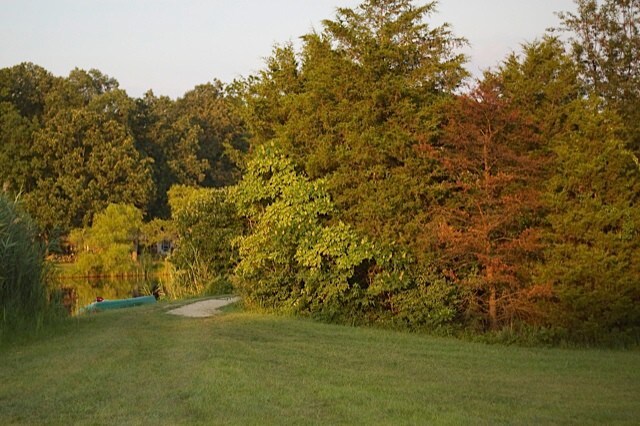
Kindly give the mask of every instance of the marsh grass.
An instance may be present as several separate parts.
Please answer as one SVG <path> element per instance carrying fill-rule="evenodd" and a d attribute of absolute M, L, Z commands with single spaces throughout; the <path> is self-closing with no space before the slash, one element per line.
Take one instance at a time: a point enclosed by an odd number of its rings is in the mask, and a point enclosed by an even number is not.
<path fill-rule="evenodd" d="M 0 424 L 481 424 L 636 424 L 640 414 L 640 353 L 633 351 L 540 349 L 481 344 L 392 331 L 329 325 L 306 320 L 247 313 L 231 305 L 222 315 L 204 319 L 181 318 L 164 313 L 171 305 L 162 303 L 154 306 L 114 311 L 69 320 L 44 337 L 0 349 Z"/>
<path fill-rule="evenodd" d="M 49 304 L 46 287 L 46 282 L 51 276 L 51 269 L 44 259 L 45 253 L 45 247 L 38 239 L 36 226 L 30 218 L 21 208 L 17 200 L 9 198 L 6 194 L 0 193 L 0 342 L 15 335 L 37 332 L 49 318 L 56 316 L 56 310 Z"/>

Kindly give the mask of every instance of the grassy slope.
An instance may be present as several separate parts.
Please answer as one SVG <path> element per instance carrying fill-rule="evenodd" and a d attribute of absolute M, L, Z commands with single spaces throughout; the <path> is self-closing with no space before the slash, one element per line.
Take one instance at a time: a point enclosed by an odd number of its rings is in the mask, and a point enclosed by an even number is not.
<path fill-rule="evenodd" d="M 160 423 L 164 424 L 205 423 L 260 424 L 271 423 L 386 424 L 411 423 L 593 423 L 636 422 L 640 417 L 640 352 L 532 349 L 486 345 L 385 331 L 326 325 L 300 320 L 233 312 L 207 319 L 188 319 L 163 314 L 163 305 L 103 313 L 69 323 L 54 336 L 0 350 L 0 424 L 21 423 Z"/>

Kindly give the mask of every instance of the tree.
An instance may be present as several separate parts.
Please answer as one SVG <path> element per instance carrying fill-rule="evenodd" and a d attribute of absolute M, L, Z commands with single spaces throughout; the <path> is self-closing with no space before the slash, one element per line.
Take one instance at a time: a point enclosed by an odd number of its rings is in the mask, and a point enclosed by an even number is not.
<path fill-rule="evenodd" d="M 429 220 L 429 209 L 440 197 L 438 186 L 442 177 L 431 152 L 431 146 L 439 131 L 442 115 L 442 106 L 459 86 L 466 73 L 461 66 L 465 58 L 455 50 L 464 42 L 452 34 L 448 26 L 431 27 L 425 21 L 435 11 L 433 2 L 419 7 L 407 0 L 366 0 L 356 9 L 339 9 L 335 19 L 323 21 L 323 32 L 305 35 L 299 56 L 290 45 L 277 48 L 258 77 L 249 80 L 247 92 L 248 122 L 254 146 L 273 141 L 312 179 L 325 178 L 328 190 L 336 204 L 336 217 L 371 238 L 389 243 L 394 242 L 410 248 L 413 256 L 425 259 L 425 244 L 420 239 L 421 230 Z"/>
<path fill-rule="evenodd" d="M 4 187 L 15 193 L 23 193 L 24 206 L 48 236 L 61 232 L 67 232 L 73 227 L 86 226 L 95 212 L 104 209 L 109 202 L 130 202 L 142 207 L 153 194 L 154 189 L 149 172 L 149 162 L 141 158 L 134 145 L 130 124 L 134 105 L 125 92 L 119 89 L 117 81 L 95 70 L 85 71 L 76 68 L 65 78 L 56 78 L 42 68 L 30 63 L 0 70 L 0 179 Z"/>
<path fill-rule="evenodd" d="M 405 252 L 373 241 L 361 235 L 349 225 L 332 219 L 335 209 L 322 179 L 311 180 L 295 170 L 294 164 L 272 143 L 257 148 L 242 180 L 231 192 L 239 213 L 248 221 L 248 233 L 237 239 L 240 260 L 236 268 L 236 288 L 247 306 L 258 307 L 352 323 L 373 323 L 392 322 L 414 327 L 427 325 L 436 326 L 450 321 L 455 314 L 450 290 L 441 285 L 417 285 L 407 271 L 410 260 Z"/>
<path fill-rule="evenodd" d="M 152 160 L 151 167 L 154 185 L 156 189 L 155 196 L 149 199 L 148 211 L 151 217 L 169 218 L 169 212 L 167 193 L 172 185 L 180 184 L 193 186 L 201 184 L 210 166 L 207 161 L 199 157 L 201 130 L 198 126 L 192 125 L 187 119 L 178 115 L 175 102 L 167 97 L 157 97 L 149 90 L 143 98 L 136 100 L 136 108 L 133 120 L 133 131 L 135 138 L 136 147 L 143 157 Z"/>
<path fill-rule="evenodd" d="M 21 116 L 37 122 L 41 122 L 45 109 L 46 98 L 59 79 L 55 77 L 49 72 L 40 66 L 30 63 L 22 63 L 13 67 L 0 69 L 0 102 L 8 102 L 14 105 Z"/>
<path fill-rule="evenodd" d="M 266 69 L 261 70 L 257 76 L 251 76 L 240 84 L 240 90 L 246 107 L 243 111 L 251 137 L 252 145 L 257 146 L 267 143 L 275 138 L 277 130 L 287 123 L 291 107 L 288 103 L 290 98 L 294 97 L 302 88 L 300 77 L 299 63 L 293 46 L 289 43 L 283 46 L 276 46 L 271 57 L 266 58 Z"/>
<path fill-rule="evenodd" d="M 466 296 L 465 305 L 471 320 L 479 318 L 485 326 L 494 330 L 517 319 L 533 320 L 537 314 L 532 298 L 544 289 L 532 285 L 529 267 L 540 253 L 542 247 L 539 241 L 541 201 L 539 191 L 543 167 L 538 138 L 533 125 L 499 90 L 499 76 L 488 74 L 471 93 L 460 96 L 450 109 L 443 139 L 442 161 L 448 172 L 449 197 L 438 212 L 439 222 L 438 235 L 440 254 L 437 263 L 443 273 L 460 286 Z"/>
<path fill-rule="evenodd" d="M 500 96 L 508 98 L 510 104 L 520 110 L 520 115 L 525 115 L 535 129 L 542 144 L 541 148 L 548 150 L 552 139 L 561 133 L 567 131 L 567 107 L 586 94 L 579 81 L 579 68 L 566 51 L 564 46 L 558 38 L 547 35 L 541 39 L 523 45 L 521 54 L 511 53 L 495 72 L 498 78 L 496 82 L 499 86 Z"/>
<path fill-rule="evenodd" d="M 231 90 L 216 79 L 211 83 L 199 85 L 177 100 L 176 107 L 179 114 L 193 126 L 200 128 L 198 156 L 208 163 L 209 167 L 205 172 L 202 184 L 208 187 L 218 187 L 230 185 L 238 181 L 239 175 L 239 170 L 232 160 L 231 153 L 236 150 L 242 151 L 246 149 L 246 133 L 243 122 L 235 104 L 237 102 Z"/>
<path fill-rule="evenodd" d="M 613 335 L 637 339 L 640 328 L 640 186 L 640 165 L 618 136 L 620 123 L 617 117 L 601 105 L 597 99 L 575 100 L 567 118 L 572 130 L 557 137 L 553 146 L 555 154 L 554 173 L 548 184 L 545 197 L 549 209 L 548 220 L 552 230 L 546 235 L 550 243 L 545 253 L 545 262 L 541 265 L 539 280 L 552 285 L 559 303 L 553 319 L 555 325 L 564 329 L 569 338 L 591 343 L 608 339 Z"/>
<path fill-rule="evenodd" d="M 43 125 L 46 99 L 59 80 L 41 67 L 30 63 L 23 63 L 13 67 L 0 69 L 0 185 L 14 193 L 27 193 L 35 187 L 35 183 L 32 173 L 31 161 L 34 155 L 32 151 L 33 145 L 33 134 Z"/>
<path fill-rule="evenodd" d="M 151 217 L 169 217 L 167 192 L 172 185 L 219 187 L 235 183 L 239 172 L 227 154 L 231 150 L 244 150 L 244 127 L 231 96 L 227 94 L 224 86 L 219 81 L 211 84 L 200 85 L 176 101 L 163 97 L 155 97 L 151 91 L 147 92 L 143 98 L 136 101 L 136 110 L 133 121 L 133 131 L 138 149 L 144 156 L 153 159 L 152 168 L 154 181 L 157 191 L 148 208 Z"/>
<path fill-rule="evenodd" d="M 30 191 L 36 184 L 31 176 L 32 144 L 32 134 L 39 127 L 26 117 L 22 116 L 16 106 L 9 102 L 0 102 L 0 183 L 4 189 L 17 193 L 24 191 Z"/>
<path fill-rule="evenodd" d="M 78 272 L 89 275 L 112 275 L 137 271 L 136 257 L 131 254 L 136 253 L 141 235 L 142 219 L 142 212 L 133 205 L 125 204 L 109 204 L 104 210 L 95 214 L 91 228 L 77 229 L 71 233 L 70 240 L 75 247 L 78 254 L 76 265 Z"/>
<path fill-rule="evenodd" d="M 175 248 L 170 257 L 171 262 L 177 270 L 171 292 L 173 296 L 206 294 L 227 294 L 232 291 L 230 277 L 238 260 L 237 250 L 232 245 L 232 240 L 241 234 L 243 229 L 242 223 L 236 215 L 235 207 L 228 197 L 229 191 L 225 188 L 198 188 L 182 186 L 173 186 L 169 192 L 169 199 L 172 221 L 178 237 Z"/>
<path fill-rule="evenodd" d="M 131 203 L 141 208 L 150 217 L 168 218 L 167 192 L 172 185 L 200 185 L 220 187 L 233 183 L 240 174 L 231 158 L 246 148 L 244 125 L 238 112 L 240 100 L 232 89 L 217 81 L 198 86 L 177 101 L 147 93 L 142 99 L 132 100 L 120 89 L 117 81 L 97 70 L 73 69 L 67 78 L 56 78 L 41 67 L 26 63 L 0 70 L 0 184 L 13 192 L 24 194 L 24 205 L 48 235 L 68 232 L 72 227 L 87 227 L 93 215 L 111 203 Z"/>
<path fill-rule="evenodd" d="M 623 131 L 627 145 L 636 155 L 640 154 L 640 0 L 605 0 L 601 2 L 594 0 L 575 0 L 577 11 L 560 13 L 563 25 L 561 29 L 570 32 L 570 42 L 576 62 L 581 66 L 581 72 L 584 82 L 591 91 L 604 100 L 605 104 L 621 116 L 624 121 Z"/>
<path fill-rule="evenodd" d="M 249 234 L 238 239 L 240 261 L 236 269 L 236 284 L 247 305 L 279 310 L 335 316 L 353 307 L 354 299 L 361 298 L 369 283 L 365 281 L 353 282 L 355 268 L 373 258 L 372 245 L 364 238 L 361 242 L 349 227 L 343 224 L 328 227 L 323 224 L 322 217 L 332 213 L 333 207 L 322 181 L 313 182 L 297 174 L 291 162 L 275 148 L 263 146 L 259 148 L 254 159 L 248 163 L 245 175 L 232 194 L 240 214 L 247 219 L 250 225 Z"/>

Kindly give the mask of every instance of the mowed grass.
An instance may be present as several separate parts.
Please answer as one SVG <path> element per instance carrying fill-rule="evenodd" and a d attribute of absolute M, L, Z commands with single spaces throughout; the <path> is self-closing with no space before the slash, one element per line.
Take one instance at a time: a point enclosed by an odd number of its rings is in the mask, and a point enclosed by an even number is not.
<path fill-rule="evenodd" d="M 69 322 L 51 336 L 0 349 L 0 424 L 445 424 L 548 423 L 590 424 L 637 423 L 640 419 L 640 352 L 634 351 L 536 349 L 479 344 L 382 330 L 327 325 L 310 321 L 231 311 L 205 320 L 166 315 L 166 305 L 159 305 L 97 314 Z"/>

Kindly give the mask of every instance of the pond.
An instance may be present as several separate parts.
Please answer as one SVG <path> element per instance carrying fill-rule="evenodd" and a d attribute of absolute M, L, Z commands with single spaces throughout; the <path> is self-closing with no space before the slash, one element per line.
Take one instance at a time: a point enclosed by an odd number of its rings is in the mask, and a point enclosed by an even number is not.
<path fill-rule="evenodd" d="M 155 276 L 146 278 L 142 276 L 118 277 L 72 277 L 60 276 L 58 279 L 58 286 L 62 291 L 63 301 L 66 295 L 66 301 L 67 307 L 73 314 L 77 313 L 79 309 L 95 301 L 99 297 L 106 299 L 124 299 L 142 295 L 150 295 L 154 287 L 159 284 L 159 277 Z"/>

